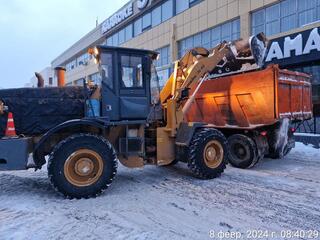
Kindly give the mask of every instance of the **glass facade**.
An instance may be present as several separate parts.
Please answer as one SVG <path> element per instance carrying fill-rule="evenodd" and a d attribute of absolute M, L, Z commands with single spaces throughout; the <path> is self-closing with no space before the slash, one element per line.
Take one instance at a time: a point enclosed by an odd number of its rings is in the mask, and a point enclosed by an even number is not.
<path fill-rule="evenodd" d="M 87 53 L 85 53 L 80 56 L 76 58 L 77 59 L 71 61 L 66 64 L 66 71 L 70 71 L 80 66 L 88 64 L 89 60 L 90 62 L 91 56 Z"/>
<path fill-rule="evenodd" d="M 169 77 L 171 73 L 171 61 L 172 63 L 170 51 L 170 46 L 166 46 L 162 48 L 156 50 L 160 55 L 159 54 L 159 58 L 156 62 L 157 71 L 159 79 L 160 88 L 162 88 L 166 82 Z"/>
<path fill-rule="evenodd" d="M 128 41 L 133 38 L 133 27 L 136 27 L 136 25 L 130 24 L 118 32 L 109 37 L 106 42 L 108 46 L 117 46 L 122 44 Z M 142 24 L 142 22 L 139 23 Z M 138 28 L 139 25 L 137 25 Z M 142 26 L 142 25 L 140 26 L 141 28 Z"/>
<path fill-rule="evenodd" d="M 101 81 L 102 81 L 100 73 L 96 73 L 94 74 L 93 74 L 89 76 L 89 80 L 90 80 L 95 84 L 100 86 L 101 85 Z"/>
<path fill-rule="evenodd" d="M 215 27 L 206 31 L 192 36 L 182 40 L 178 44 L 178 53 L 179 59 L 189 50 L 195 47 L 200 47 L 211 48 L 215 46 L 223 41 L 228 41 L 235 40 L 240 38 L 240 19 L 237 19 L 230 21 Z"/>
<path fill-rule="evenodd" d="M 276 34 L 298 28 L 310 23 L 315 22 L 320 20 L 320 0 L 285 0 L 273 5 L 257 11 L 253 12 L 251 21 L 252 25 L 251 29 L 253 34 L 256 34 L 261 32 L 265 32 L 267 36 Z"/>
<path fill-rule="evenodd" d="M 159 57 L 159 58 L 156 62 L 156 67 L 161 67 L 166 66 L 171 64 L 170 49 L 169 45 L 168 47 L 167 45 L 166 47 L 164 47 L 160 49 L 154 50 L 160 54 Z"/>
<path fill-rule="evenodd" d="M 80 78 L 82 79 L 79 79 L 75 81 L 74 80 L 74 85 L 77 86 L 83 86 L 84 84 L 85 79 L 84 78 Z"/>
<path fill-rule="evenodd" d="M 320 100 L 320 65 L 312 65 L 308 66 L 295 68 L 291 68 L 290 70 L 307 73 L 311 75 L 312 76 L 313 94 L 313 100 L 319 102 Z"/>
<path fill-rule="evenodd" d="M 188 9 L 189 7 L 189 0 L 177 0 L 176 3 L 176 14 L 178 14 Z"/>
<path fill-rule="evenodd" d="M 160 6 L 158 7 L 153 10 L 152 9 L 151 15 L 152 13 L 152 27 L 154 27 L 160 24 L 161 24 L 162 20 L 162 7 Z"/>
<path fill-rule="evenodd" d="M 135 37 L 148 30 L 170 19 L 174 16 L 188 9 L 201 1 L 202 0 L 167 0 L 162 4 L 147 12 L 141 17 L 136 20 L 133 24 L 126 27 L 128 32 L 124 33 L 124 28 L 111 36 L 107 40 L 107 45 L 112 46 L 116 46 L 120 45 L 129 40 L 134 36 Z"/>
<path fill-rule="evenodd" d="M 188 9 L 198 2 L 200 1 L 198 0 L 176 0 L 176 14 L 178 14 Z"/>

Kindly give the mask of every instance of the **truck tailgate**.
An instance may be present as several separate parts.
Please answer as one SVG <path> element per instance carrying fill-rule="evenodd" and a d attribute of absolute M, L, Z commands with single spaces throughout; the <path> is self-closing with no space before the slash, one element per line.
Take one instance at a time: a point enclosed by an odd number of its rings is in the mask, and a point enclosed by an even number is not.
<path fill-rule="evenodd" d="M 312 118 L 312 86 L 310 80 L 310 76 L 306 74 L 302 73 L 285 70 L 279 70 L 277 76 L 276 80 L 278 81 L 277 88 L 277 118 L 288 118 L 292 120 L 306 120 Z"/>

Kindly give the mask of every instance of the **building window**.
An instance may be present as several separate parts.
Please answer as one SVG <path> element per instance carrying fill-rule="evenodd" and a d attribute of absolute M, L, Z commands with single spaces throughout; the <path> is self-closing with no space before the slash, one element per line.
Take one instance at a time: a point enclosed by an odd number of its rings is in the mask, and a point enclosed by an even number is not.
<path fill-rule="evenodd" d="M 200 2 L 200 0 L 176 0 L 176 14 L 178 14 L 190 8 L 196 4 L 198 2 Z"/>
<path fill-rule="evenodd" d="M 142 18 L 142 30 L 144 31 L 150 28 L 151 26 L 151 13 L 149 13 L 145 14 Z"/>
<path fill-rule="evenodd" d="M 302 0 L 285 0 L 273 5 L 269 7 L 256 11 L 252 13 L 252 33 L 257 34 L 263 32 L 268 36 L 291 30 L 295 28 L 301 27 L 307 24 L 320 20 L 320 0 L 312 0 L 308 1 Z"/>
<path fill-rule="evenodd" d="M 159 78 L 159 85 L 161 89 L 162 89 L 168 80 L 170 76 L 171 72 L 171 69 L 170 68 L 167 68 L 163 69 L 157 69 L 157 73 Z"/>
<path fill-rule="evenodd" d="M 66 64 L 66 71 L 70 71 L 76 68 L 77 62 L 76 60 L 74 60 L 70 61 L 70 62 Z"/>
<path fill-rule="evenodd" d="M 88 63 L 89 59 L 89 55 L 90 54 L 86 53 L 77 58 L 77 66 L 87 65 L 86 64 Z"/>
<path fill-rule="evenodd" d="M 320 66 L 318 65 L 312 65 L 314 66 L 309 66 L 294 68 L 289 69 L 291 70 L 301 72 L 303 72 L 311 75 L 312 77 L 312 84 L 315 85 L 320 85 Z"/>
<path fill-rule="evenodd" d="M 230 41 L 235 40 L 240 38 L 240 19 L 236 19 L 210 29 L 206 31 L 192 36 L 182 40 L 178 42 L 178 53 L 179 59 L 189 50 L 195 47 L 204 47 L 208 49 L 214 47 L 223 41 Z"/>
<path fill-rule="evenodd" d="M 49 85 L 52 86 L 53 84 L 53 78 L 51 77 L 49 77 Z"/>
<path fill-rule="evenodd" d="M 109 46 L 118 46 L 126 42 L 127 41 L 131 40 L 133 37 L 133 25 L 131 24 L 129 25 L 113 35 L 108 38 L 107 37 L 106 44 Z"/>
<path fill-rule="evenodd" d="M 281 2 L 280 11 L 281 9 L 281 19 L 280 26 L 282 26 L 282 30 L 283 32 L 288 31 L 291 29 L 295 28 L 295 13 L 296 9 L 295 7 L 295 3 L 292 2 L 292 0 L 291 1 L 285 1 Z M 294 1 L 296 0 L 293 0 Z"/>
<path fill-rule="evenodd" d="M 169 65 L 171 62 L 170 51 L 170 47 L 168 46 L 155 50 L 159 53 L 159 58 L 156 62 L 156 67 L 161 67 Z"/>
<path fill-rule="evenodd" d="M 296 68 L 291 68 L 290 70 L 294 71 L 303 72 L 311 75 L 312 77 L 312 81 L 313 89 L 312 87 L 313 93 L 313 97 L 315 101 L 319 101 L 320 99 L 320 66 L 318 65 L 311 65 L 313 66 L 308 66 Z"/>
<path fill-rule="evenodd" d="M 106 42 L 108 46 L 113 46 L 113 41 L 112 37 L 108 37 L 110 38 L 107 38 L 107 42 Z"/>
<path fill-rule="evenodd" d="M 184 11 L 189 8 L 189 0 L 176 0 L 176 14 L 178 14 Z"/>
<path fill-rule="evenodd" d="M 80 79 L 75 81 L 74 80 L 74 85 L 79 86 L 83 86 L 84 84 L 85 79 L 83 78 Z"/>
<path fill-rule="evenodd" d="M 161 8 L 162 6 L 162 22 L 164 22 L 173 17 L 173 0 L 169 0 L 163 4 L 162 4 Z"/>
<path fill-rule="evenodd" d="M 161 24 L 162 20 L 161 13 L 162 15 L 161 10 L 161 6 L 160 6 L 156 8 L 152 11 L 152 27 L 154 27 L 160 24 Z"/>
<path fill-rule="evenodd" d="M 123 30 L 119 31 L 118 35 L 119 45 L 123 44 L 125 41 L 125 29 L 121 29 Z"/>
<path fill-rule="evenodd" d="M 89 80 L 93 82 L 95 85 L 99 85 L 100 87 L 101 83 L 101 79 L 102 81 L 101 76 L 99 73 L 94 73 L 96 74 L 93 74 L 89 76 Z"/>
<path fill-rule="evenodd" d="M 112 46 L 118 46 L 119 44 L 119 38 L 117 37 L 119 37 L 118 33 L 115 33 L 112 37 Z"/>
<path fill-rule="evenodd" d="M 131 23 L 130 25 L 128 25 L 125 29 L 125 41 L 128 41 L 132 39 L 133 35 L 133 27 Z"/>
<path fill-rule="evenodd" d="M 137 36 L 142 33 L 142 19 L 140 18 L 134 22 L 134 36 Z"/>

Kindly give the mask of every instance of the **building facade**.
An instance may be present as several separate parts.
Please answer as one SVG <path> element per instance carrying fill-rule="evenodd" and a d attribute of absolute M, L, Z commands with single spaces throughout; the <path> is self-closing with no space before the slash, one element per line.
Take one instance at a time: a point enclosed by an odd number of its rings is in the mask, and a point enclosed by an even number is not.
<path fill-rule="evenodd" d="M 316 31 L 315 39 L 311 39 L 311 48 L 309 54 L 319 55 L 318 59 L 314 58 L 284 66 L 288 68 L 307 72 L 313 74 L 314 99 L 320 102 L 320 59 L 318 41 L 320 22 L 320 0 L 194 0 L 132 0 L 117 12 L 94 29 L 59 56 L 52 63 L 52 67 L 63 66 L 67 68 L 66 77 L 69 85 L 82 84 L 84 79 L 90 79 L 97 83 L 100 82 L 97 67 L 87 53 L 88 48 L 98 44 L 106 44 L 112 46 L 116 46 L 157 50 L 160 54 L 160 58 L 157 63 L 157 68 L 162 86 L 169 77 L 173 62 L 178 59 L 189 49 L 197 46 L 201 46 L 209 48 L 224 40 L 228 41 L 237 39 L 241 37 L 246 38 L 253 34 L 265 32 L 269 39 L 286 39 L 285 36 L 294 36 L 308 29 Z M 290 41 L 287 45 L 282 44 L 282 48 L 270 51 L 268 57 L 275 60 L 292 58 L 300 53 L 298 47 L 293 47 Z M 306 40 L 302 39 L 301 46 L 306 45 Z M 277 55 L 281 51 L 282 55 Z M 297 40 L 298 45 L 300 40 Z"/>

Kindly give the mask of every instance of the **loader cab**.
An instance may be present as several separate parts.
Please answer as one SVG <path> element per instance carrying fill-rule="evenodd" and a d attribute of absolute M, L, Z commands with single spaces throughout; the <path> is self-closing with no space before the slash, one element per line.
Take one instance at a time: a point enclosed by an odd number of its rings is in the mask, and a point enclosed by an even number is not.
<path fill-rule="evenodd" d="M 146 120 L 150 112 L 151 106 L 157 102 L 159 97 L 159 81 L 153 62 L 157 59 L 158 53 L 152 51 L 136 49 L 123 48 L 103 46 L 97 46 L 97 59 L 99 62 L 99 68 L 102 80 L 102 86 L 101 90 L 102 98 L 102 116 L 107 118 L 111 121 L 123 121 Z"/>

